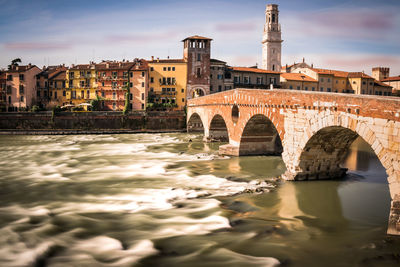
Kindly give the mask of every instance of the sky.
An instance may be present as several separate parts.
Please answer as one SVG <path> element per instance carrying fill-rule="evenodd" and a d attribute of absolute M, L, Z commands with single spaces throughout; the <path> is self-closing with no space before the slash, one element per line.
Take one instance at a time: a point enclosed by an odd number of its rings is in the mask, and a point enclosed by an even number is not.
<path fill-rule="evenodd" d="M 40 67 L 44 65 L 73 64 L 84 64 L 90 61 L 113 60 L 159 57 L 183 58 L 183 39 L 194 34 L 213 38 L 211 57 L 225 61 L 232 66 L 248 66 L 261 65 L 262 57 L 262 47 L 261 43 L 265 18 L 265 8 L 268 3 L 279 4 L 280 20 L 282 31 L 282 65 L 300 62 L 304 57 L 306 62 L 320 68 L 324 68 L 371 73 L 371 68 L 377 66 L 391 67 L 391 76 L 400 75 L 400 0 L 338 0 L 334 1 L 298 0 L 203 0 L 199 1 L 179 0 L 113 0 L 67 0 L 0 0 L 0 68 L 5 68 L 15 58 L 22 58 L 22 64 L 32 63 Z"/>

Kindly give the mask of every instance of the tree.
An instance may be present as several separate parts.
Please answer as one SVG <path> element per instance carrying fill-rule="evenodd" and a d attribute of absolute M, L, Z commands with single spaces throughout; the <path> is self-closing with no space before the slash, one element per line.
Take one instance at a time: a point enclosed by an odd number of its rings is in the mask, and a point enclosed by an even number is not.
<path fill-rule="evenodd" d="M 20 65 L 18 64 L 22 62 L 20 58 L 17 58 L 12 60 L 10 65 L 8 65 L 8 68 L 9 70 L 16 66 Z"/>

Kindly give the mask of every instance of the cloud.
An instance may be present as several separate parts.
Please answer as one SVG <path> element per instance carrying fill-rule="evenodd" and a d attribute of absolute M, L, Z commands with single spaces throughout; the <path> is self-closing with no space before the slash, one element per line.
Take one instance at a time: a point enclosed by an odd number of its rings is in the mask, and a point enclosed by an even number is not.
<path fill-rule="evenodd" d="M 260 25 L 254 22 L 245 21 L 243 22 L 239 22 L 223 23 L 219 23 L 215 25 L 215 30 L 219 32 L 230 32 L 228 33 L 235 32 L 244 32 L 258 30 L 256 29 L 260 28 Z"/>
<path fill-rule="evenodd" d="M 5 42 L 4 47 L 9 50 L 23 50 L 27 51 L 44 50 L 48 51 L 51 50 L 64 50 L 69 49 L 73 46 L 70 44 L 62 43 L 42 42 L 9 42 L 11 43 L 6 43 Z"/>
<path fill-rule="evenodd" d="M 146 43 L 150 43 L 148 42 L 157 43 L 161 41 L 170 40 L 172 40 L 171 39 L 175 41 L 178 37 L 178 32 L 176 31 L 171 31 L 167 32 L 163 32 L 148 34 L 139 33 L 134 35 L 130 34 L 114 34 L 105 36 L 104 40 L 109 43 L 141 43 L 139 44 Z"/>

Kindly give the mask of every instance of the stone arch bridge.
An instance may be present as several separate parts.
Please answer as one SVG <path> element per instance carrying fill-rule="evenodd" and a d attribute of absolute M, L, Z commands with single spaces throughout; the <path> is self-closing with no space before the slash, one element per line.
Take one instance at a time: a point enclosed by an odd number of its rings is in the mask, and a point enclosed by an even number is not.
<path fill-rule="evenodd" d="M 237 89 L 189 100 L 188 105 L 187 123 L 188 131 L 204 131 L 204 138 L 208 141 L 225 141 L 229 143 L 219 148 L 221 154 L 238 156 L 245 155 L 266 155 L 281 154 L 288 170 L 281 176 L 287 180 L 310 180 L 335 178 L 343 176 L 347 171 L 340 167 L 352 142 L 360 135 L 372 148 L 386 170 L 392 202 L 388 229 L 388 233 L 400 235 L 400 98 L 367 96 L 286 90 L 255 90 Z"/>

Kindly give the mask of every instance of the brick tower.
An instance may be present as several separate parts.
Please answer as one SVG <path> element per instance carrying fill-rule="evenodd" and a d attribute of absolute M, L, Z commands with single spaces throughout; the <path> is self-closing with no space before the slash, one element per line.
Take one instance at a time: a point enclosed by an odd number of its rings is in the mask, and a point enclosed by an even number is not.
<path fill-rule="evenodd" d="M 281 72 L 281 49 L 283 40 L 281 38 L 281 27 L 279 23 L 279 16 L 278 5 L 274 4 L 269 4 L 266 8 L 266 22 L 264 28 L 263 38 L 262 45 L 263 43 L 262 58 L 262 68 L 268 70 Z"/>
<path fill-rule="evenodd" d="M 372 77 L 377 80 L 380 81 L 389 77 L 389 75 L 390 69 L 386 67 L 376 67 L 372 69 Z"/>
<path fill-rule="evenodd" d="M 211 43 L 212 39 L 195 35 L 196 36 L 189 37 L 183 40 L 184 44 L 184 59 L 187 63 L 187 99 L 189 99 L 210 94 L 210 61 Z"/>

